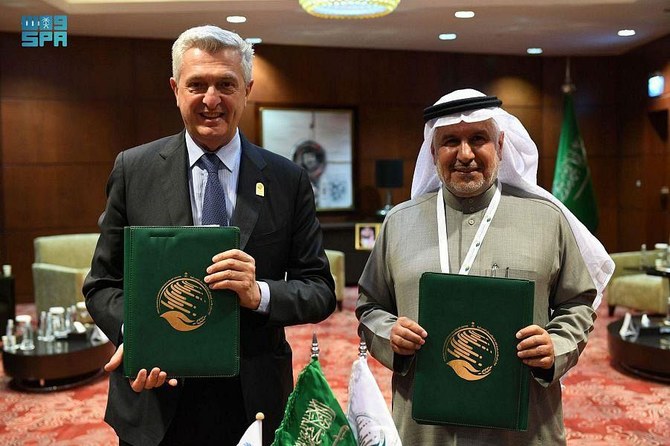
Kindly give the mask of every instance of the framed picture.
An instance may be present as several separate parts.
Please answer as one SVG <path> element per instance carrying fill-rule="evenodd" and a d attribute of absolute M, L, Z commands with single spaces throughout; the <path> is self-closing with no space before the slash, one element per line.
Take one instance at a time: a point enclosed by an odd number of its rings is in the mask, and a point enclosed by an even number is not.
<path fill-rule="evenodd" d="M 372 250 L 377 237 L 381 228 L 381 223 L 355 223 L 355 250 Z"/>
<path fill-rule="evenodd" d="M 345 109 L 266 107 L 262 105 L 259 109 L 260 129 L 260 143 L 264 148 L 281 155 L 304 167 L 308 173 L 314 193 L 317 210 L 322 211 L 350 210 L 354 208 L 352 161 L 353 141 L 353 109 Z"/>

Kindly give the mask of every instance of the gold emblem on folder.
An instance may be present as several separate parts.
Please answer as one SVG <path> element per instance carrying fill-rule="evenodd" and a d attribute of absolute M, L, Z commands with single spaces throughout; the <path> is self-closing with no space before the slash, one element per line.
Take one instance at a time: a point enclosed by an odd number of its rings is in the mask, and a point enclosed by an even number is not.
<path fill-rule="evenodd" d="M 476 326 L 473 321 L 470 325 L 464 325 L 454 330 L 446 339 L 443 348 L 443 360 L 461 378 L 468 381 L 474 381 L 482 379 L 489 375 L 497 363 L 499 351 L 497 341 L 486 328 Z"/>
<path fill-rule="evenodd" d="M 265 192 L 264 191 L 264 184 L 260 182 L 259 182 L 257 183 L 256 184 L 256 194 L 257 196 L 264 197 Z"/>
<path fill-rule="evenodd" d="M 178 276 L 167 281 L 163 286 L 157 296 L 156 304 L 158 315 L 169 323 L 176 331 L 189 331 L 197 329 L 204 324 L 212 309 L 212 297 L 209 289 L 204 282 L 185 273 L 184 276 Z"/>

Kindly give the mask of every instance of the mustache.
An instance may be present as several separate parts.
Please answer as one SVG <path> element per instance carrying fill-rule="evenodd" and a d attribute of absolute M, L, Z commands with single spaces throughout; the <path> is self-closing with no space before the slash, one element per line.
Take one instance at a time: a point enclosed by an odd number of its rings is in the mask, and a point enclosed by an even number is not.
<path fill-rule="evenodd" d="M 479 167 L 475 160 L 471 160 L 471 161 L 467 163 L 463 163 L 463 162 L 457 160 L 452 167 L 453 170 L 474 170 L 479 168 Z"/>

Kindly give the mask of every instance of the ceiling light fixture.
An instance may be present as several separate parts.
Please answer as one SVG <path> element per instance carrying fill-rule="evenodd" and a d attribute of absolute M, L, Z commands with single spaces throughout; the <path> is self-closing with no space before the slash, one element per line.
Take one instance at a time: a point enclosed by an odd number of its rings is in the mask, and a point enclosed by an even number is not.
<path fill-rule="evenodd" d="M 229 16 L 225 19 L 230 23 L 245 23 L 247 19 L 243 16 Z"/>
<path fill-rule="evenodd" d="M 543 52 L 542 48 L 532 48 L 532 47 L 527 49 L 527 54 L 534 55 L 538 55 L 543 53 Z"/>
<path fill-rule="evenodd" d="M 438 38 L 441 40 L 445 41 L 450 40 L 454 40 L 457 38 L 457 34 L 453 33 L 443 33 L 438 36 Z"/>
<path fill-rule="evenodd" d="M 473 18 L 475 15 L 474 11 L 456 11 L 454 15 L 457 18 L 462 18 L 464 19 Z"/>
<path fill-rule="evenodd" d="M 335 19 L 358 18 L 373 18 L 385 16 L 395 10 L 401 0 L 299 0 L 300 4 L 305 11 L 314 16 L 321 18 Z"/>
<path fill-rule="evenodd" d="M 635 30 L 629 29 L 623 29 L 618 31 L 618 36 L 625 37 L 633 36 L 636 34 Z"/>
<path fill-rule="evenodd" d="M 250 37 L 245 39 L 246 42 L 253 45 L 262 43 L 262 38 L 258 37 Z"/>

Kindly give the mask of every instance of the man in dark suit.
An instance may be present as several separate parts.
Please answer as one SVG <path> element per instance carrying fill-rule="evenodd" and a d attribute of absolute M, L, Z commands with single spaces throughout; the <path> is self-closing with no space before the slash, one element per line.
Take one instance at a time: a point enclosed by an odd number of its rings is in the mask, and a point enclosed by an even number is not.
<path fill-rule="evenodd" d="M 185 126 L 185 131 L 120 153 L 108 181 L 106 208 L 100 219 L 101 235 L 84 288 L 87 306 L 96 323 L 119 348 L 105 368 L 111 372 L 109 396 L 105 420 L 115 429 L 122 445 L 235 445 L 259 410 L 267 416 L 263 424 L 264 444 L 271 443 L 293 385 L 291 349 L 285 339 L 284 326 L 306 323 L 316 323 L 326 318 L 335 309 L 334 285 L 323 246 L 308 174 L 290 161 L 247 142 L 237 127 L 252 87 L 251 73 L 253 49 L 236 34 L 210 25 L 186 30 L 172 46 L 173 76 L 170 80 Z M 217 253 L 204 279 L 212 289 L 230 289 L 238 294 L 241 310 L 241 354 L 239 378 L 170 380 L 169 371 L 143 369 L 133 381 L 122 377 L 123 342 L 123 227 L 130 225 L 196 225 L 207 223 L 203 210 L 208 174 L 203 163 L 205 154 L 217 154 L 218 174 L 225 195 L 224 218 L 239 229 L 241 249 Z"/>

